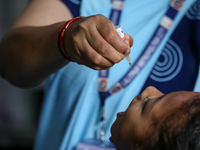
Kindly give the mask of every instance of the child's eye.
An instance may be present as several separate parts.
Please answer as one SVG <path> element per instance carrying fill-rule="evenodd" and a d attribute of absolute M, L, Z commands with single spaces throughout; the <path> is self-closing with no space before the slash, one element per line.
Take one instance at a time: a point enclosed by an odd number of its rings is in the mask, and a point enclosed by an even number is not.
<path fill-rule="evenodd" d="M 146 105 L 149 101 L 150 99 L 147 97 L 143 99 L 142 104 L 142 109 L 144 109 Z"/>

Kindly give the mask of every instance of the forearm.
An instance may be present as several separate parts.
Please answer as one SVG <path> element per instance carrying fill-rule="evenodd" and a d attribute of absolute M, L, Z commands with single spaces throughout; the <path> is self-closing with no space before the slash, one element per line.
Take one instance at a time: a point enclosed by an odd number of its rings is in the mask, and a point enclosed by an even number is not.
<path fill-rule="evenodd" d="M 17 86 L 24 87 L 30 87 L 35 86 L 39 84 L 44 81 L 47 77 L 67 64 L 68 62 L 60 53 L 57 47 L 57 36 L 60 29 L 64 22 L 48 26 L 40 27 L 22 27 L 9 30 L 3 38 L 0 44 L 0 72 L 1 76 L 13 84 Z"/>
<path fill-rule="evenodd" d="M 68 62 L 61 54 L 57 46 L 57 40 L 58 34 L 61 28 L 65 22 L 54 24 L 49 26 L 35 27 L 22 27 L 18 28 L 10 29 L 4 37 L 0 46 L 0 74 L 9 81 L 13 84 L 21 87 L 34 86 L 40 83 L 47 77 L 67 64 Z M 120 62 L 130 51 L 130 46 L 132 46 L 133 41 L 132 37 L 127 35 L 128 46 L 121 38 L 116 31 L 113 24 L 104 16 L 100 15 L 96 15 L 81 19 L 74 22 L 65 30 L 63 37 L 66 37 L 62 40 L 63 49 L 68 55 L 71 59 L 79 64 L 84 65 L 96 70 L 103 70 L 108 69 L 116 63 Z"/>

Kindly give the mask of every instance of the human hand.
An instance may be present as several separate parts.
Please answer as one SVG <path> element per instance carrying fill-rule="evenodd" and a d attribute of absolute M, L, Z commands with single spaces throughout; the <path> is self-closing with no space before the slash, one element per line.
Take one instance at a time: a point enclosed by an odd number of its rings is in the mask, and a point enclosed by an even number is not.
<path fill-rule="evenodd" d="M 71 59 L 79 64 L 82 64 L 96 70 L 101 70 L 108 69 L 114 65 L 114 64 L 119 62 L 124 59 L 126 55 L 130 54 L 130 47 L 131 47 L 133 43 L 133 39 L 130 35 L 126 34 L 125 33 L 126 40 L 126 44 L 121 38 L 116 31 L 114 26 L 113 24 L 109 19 L 102 15 L 95 15 L 79 20 L 78 20 L 72 23 L 65 33 L 65 47 L 68 54 Z"/>

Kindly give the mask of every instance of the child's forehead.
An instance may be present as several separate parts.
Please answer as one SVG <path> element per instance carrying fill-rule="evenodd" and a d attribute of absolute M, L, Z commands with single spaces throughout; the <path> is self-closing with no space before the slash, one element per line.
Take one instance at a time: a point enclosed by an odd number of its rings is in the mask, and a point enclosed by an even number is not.
<path fill-rule="evenodd" d="M 177 91 L 169 93 L 166 95 L 170 95 L 166 98 L 171 99 L 179 100 L 188 101 L 192 101 L 192 100 L 200 98 L 200 93 L 199 92 L 187 91 Z"/>

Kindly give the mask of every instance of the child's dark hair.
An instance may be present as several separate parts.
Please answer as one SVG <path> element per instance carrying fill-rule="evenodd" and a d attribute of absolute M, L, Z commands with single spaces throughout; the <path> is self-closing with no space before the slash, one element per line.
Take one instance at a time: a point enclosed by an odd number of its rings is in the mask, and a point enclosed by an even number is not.
<path fill-rule="evenodd" d="M 158 135 L 148 140 L 139 143 L 139 146 L 136 146 L 135 150 L 200 150 L 200 99 L 198 98 L 193 98 L 193 99 L 192 103 L 185 103 L 176 111 L 169 116 L 165 118 L 165 119 L 159 126 L 159 130 Z"/>

